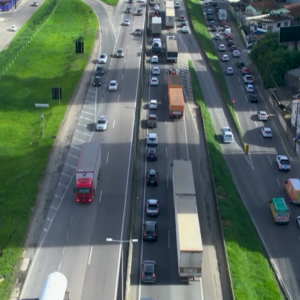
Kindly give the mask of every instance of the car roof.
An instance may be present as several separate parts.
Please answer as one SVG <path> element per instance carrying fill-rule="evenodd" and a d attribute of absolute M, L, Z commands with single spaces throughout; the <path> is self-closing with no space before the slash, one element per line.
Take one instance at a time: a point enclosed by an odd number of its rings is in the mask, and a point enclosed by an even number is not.
<path fill-rule="evenodd" d="M 156 149 L 154 148 L 147 148 L 147 151 L 150 152 L 156 152 Z"/>
<path fill-rule="evenodd" d="M 152 99 L 151 101 L 150 99 L 150 104 L 152 102 L 153 103 L 157 103 L 157 100 Z"/>
<path fill-rule="evenodd" d="M 116 51 L 123 51 L 123 48 L 120 48 Z"/>
<path fill-rule="evenodd" d="M 267 131 L 271 131 L 271 128 L 267 127 L 263 127 L 263 130 Z"/>
<path fill-rule="evenodd" d="M 100 115 L 98 118 L 98 120 L 105 120 L 107 117 L 104 115 Z"/>
<path fill-rule="evenodd" d="M 159 69 L 159 67 L 158 66 L 154 66 L 153 69 Z"/>
<path fill-rule="evenodd" d="M 150 133 L 149 132 L 148 137 L 157 137 L 157 134 L 155 133 Z"/>
<path fill-rule="evenodd" d="M 106 56 L 106 54 L 105 53 L 101 53 L 100 56 Z"/>
<path fill-rule="evenodd" d="M 116 80 L 111 80 L 110 83 L 116 83 Z"/>
<path fill-rule="evenodd" d="M 158 200 L 156 199 L 148 199 L 147 202 L 149 204 L 155 205 L 158 204 Z"/>
<path fill-rule="evenodd" d="M 258 113 L 263 114 L 261 113 L 266 114 L 266 112 L 264 111 L 258 111 Z"/>
<path fill-rule="evenodd" d="M 156 173 L 155 169 L 150 169 L 149 174 L 154 175 L 152 174 L 156 174 Z"/>
<path fill-rule="evenodd" d="M 283 155 L 278 155 L 277 157 L 281 158 L 279 159 L 284 159 L 289 160 L 289 158 L 287 156 Z"/>

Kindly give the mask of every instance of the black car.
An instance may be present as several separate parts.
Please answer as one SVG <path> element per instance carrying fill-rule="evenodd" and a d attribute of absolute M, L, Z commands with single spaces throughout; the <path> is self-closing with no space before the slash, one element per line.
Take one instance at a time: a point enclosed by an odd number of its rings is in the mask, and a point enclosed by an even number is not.
<path fill-rule="evenodd" d="M 142 9 L 138 9 L 136 13 L 137 16 L 139 16 L 143 15 L 143 10 Z"/>
<path fill-rule="evenodd" d="M 229 40 L 227 43 L 227 46 L 230 47 L 233 45 L 235 45 L 234 41 L 233 40 Z"/>
<path fill-rule="evenodd" d="M 250 103 L 258 103 L 258 99 L 257 95 L 253 94 L 250 94 L 248 98 Z"/>
<path fill-rule="evenodd" d="M 157 241 L 157 223 L 154 221 L 146 221 L 143 225 L 143 239 L 149 241 Z"/>
<path fill-rule="evenodd" d="M 185 20 L 181 22 L 181 26 L 184 27 L 182 26 L 187 26 L 187 20 L 186 22 Z"/>
<path fill-rule="evenodd" d="M 125 13 L 131 13 L 131 8 L 129 7 L 127 7 L 125 11 Z"/>
<path fill-rule="evenodd" d="M 145 260 L 142 264 L 141 279 L 142 283 L 155 283 L 156 281 L 156 263 L 155 261 Z"/>
<path fill-rule="evenodd" d="M 147 184 L 148 186 L 152 186 L 157 187 L 158 183 L 157 178 L 158 173 L 153 169 L 151 169 L 147 174 Z"/>
<path fill-rule="evenodd" d="M 93 83 L 94 86 L 101 86 L 101 80 L 100 76 L 95 76 Z"/>
<path fill-rule="evenodd" d="M 157 152 L 155 148 L 147 148 L 146 151 L 147 160 L 150 161 L 156 161 L 157 159 Z"/>
<path fill-rule="evenodd" d="M 217 2 L 213 2 L 212 5 L 212 7 L 217 7 L 218 3 L 217 5 Z"/>
<path fill-rule="evenodd" d="M 212 15 L 208 15 L 207 18 L 208 21 L 213 21 L 214 19 Z"/>
<path fill-rule="evenodd" d="M 238 61 L 237 60 L 236 65 L 238 68 L 243 68 L 245 65 L 243 61 Z"/>
<path fill-rule="evenodd" d="M 217 31 L 217 27 L 216 26 L 212 26 L 210 30 L 213 32 L 216 32 Z"/>
<path fill-rule="evenodd" d="M 97 65 L 96 71 L 96 75 L 100 75 L 98 76 L 104 75 L 104 69 L 102 65 Z"/>

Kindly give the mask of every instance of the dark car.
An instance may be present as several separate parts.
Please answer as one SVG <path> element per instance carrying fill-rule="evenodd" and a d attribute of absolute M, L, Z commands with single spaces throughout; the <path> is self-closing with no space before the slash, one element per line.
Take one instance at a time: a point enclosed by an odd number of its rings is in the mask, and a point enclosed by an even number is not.
<path fill-rule="evenodd" d="M 218 12 L 220 8 L 218 7 L 215 8 L 215 13 L 217 13 Z"/>
<path fill-rule="evenodd" d="M 212 5 L 212 7 L 217 7 L 218 3 L 217 5 L 217 2 L 213 2 Z"/>
<path fill-rule="evenodd" d="M 185 20 L 181 22 L 181 26 L 184 27 L 182 26 L 187 26 L 187 20 L 186 22 Z"/>
<path fill-rule="evenodd" d="M 212 9 L 207 9 L 207 13 L 205 14 L 209 15 L 212 15 L 213 14 Z"/>
<path fill-rule="evenodd" d="M 217 31 L 217 27 L 216 26 L 212 26 L 210 30 L 213 32 L 216 32 Z"/>
<path fill-rule="evenodd" d="M 186 20 L 186 19 L 184 15 L 180 15 L 178 18 L 179 21 L 183 21 Z"/>
<path fill-rule="evenodd" d="M 141 279 L 142 283 L 155 283 L 156 281 L 156 261 L 146 260 L 142 262 L 142 264 Z"/>
<path fill-rule="evenodd" d="M 137 16 L 139 16 L 143 15 L 143 10 L 142 9 L 138 9 L 136 13 Z"/>
<path fill-rule="evenodd" d="M 101 81 L 100 76 L 95 76 L 93 83 L 94 86 L 101 86 Z"/>
<path fill-rule="evenodd" d="M 125 9 L 125 13 L 131 13 L 131 9 L 132 8 L 128 7 Z"/>
<path fill-rule="evenodd" d="M 237 60 L 236 65 L 238 68 L 243 68 L 245 65 L 243 61 L 238 61 Z"/>
<path fill-rule="evenodd" d="M 159 213 L 159 201 L 156 199 L 148 199 L 147 201 L 146 212 L 147 216 L 158 217 Z"/>
<path fill-rule="evenodd" d="M 147 148 L 146 151 L 147 160 L 150 161 L 156 161 L 157 159 L 157 152 L 155 148 Z"/>
<path fill-rule="evenodd" d="M 230 48 L 231 51 L 237 50 L 237 49 L 236 45 L 232 45 Z"/>
<path fill-rule="evenodd" d="M 227 45 L 229 47 L 230 47 L 235 44 L 233 40 L 228 40 Z"/>
<path fill-rule="evenodd" d="M 157 117 L 155 114 L 150 114 L 147 119 L 147 126 L 148 128 L 152 128 L 157 127 L 158 118 Z"/>
<path fill-rule="evenodd" d="M 147 174 L 147 184 L 148 186 L 152 186 L 156 187 L 158 184 L 157 175 L 159 174 L 153 169 L 151 169 Z"/>
<path fill-rule="evenodd" d="M 208 22 L 209 21 L 215 20 L 214 19 L 212 15 L 208 15 L 207 18 Z"/>
<path fill-rule="evenodd" d="M 258 96 L 254 94 L 250 94 L 248 98 L 250 103 L 258 103 Z"/>
<path fill-rule="evenodd" d="M 96 71 L 96 75 L 100 75 L 98 76 L 104 75 L 104 69 L 102 65 L 97 65 Z"/>
<path fill-rule="evenodd" d="M 157 235 L 157 223 L 154 221 L 146 221 L 143 225 L 143 239 L 149 241 L 157 241 L 158 236 Z"/>

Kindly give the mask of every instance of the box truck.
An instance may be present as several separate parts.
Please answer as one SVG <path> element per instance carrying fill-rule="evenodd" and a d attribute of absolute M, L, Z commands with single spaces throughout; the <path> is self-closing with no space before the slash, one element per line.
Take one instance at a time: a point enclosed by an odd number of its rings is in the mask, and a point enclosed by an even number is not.
<path fill-rule="evenodd" d="M 172 8 L 166 8 L 165 17 L 166 28 L 174 28 L 175 26 L 175 11 L 174 7 Z M 167 1 L 170 2 L 172 1 Z"/>
<path fill-rule="evenodd" d="M 167 38 L 166 41 L 166 56 L 167 62 L 175 62 L 176 64 L 178 57 L 178 49 L 177 40 L 175 39 L 171 39 Z"/>
<path fill-rule="evenodd" d="M 284 186 L 290 202 L 299 205 L 300 203 L 300 180 L 295 178 L 289 178 L 284 184 Z"/>
<path fill-rule="evenodd" d="M 161 33 L 162 22 L 161 17 L 152 17 L 151 28 L 152 35 L 160 35 Z"/>
<path fill-rule="evenodd" d="M 170 72 L 167 76 L 168 99 L 169 105 L 169 117 L 171 118 L 175 118 L 179 119 L 183 117 L 184 111 L 184 100 L 183 89 L 182 89 L 180 76 L 178 73 L 174 72 Z"/>
<path fill-rule="evenodd" d="M 77 166 L 75 173 L 76 185 L 74 190 L 76 197 L 76 202 L 84 202 L 88 203 L 92 202 L 97 186 L 100 174 L 101 160 L 101 144 L 96 142 L 94 143 L 85 143 L 80 154 Z"/>

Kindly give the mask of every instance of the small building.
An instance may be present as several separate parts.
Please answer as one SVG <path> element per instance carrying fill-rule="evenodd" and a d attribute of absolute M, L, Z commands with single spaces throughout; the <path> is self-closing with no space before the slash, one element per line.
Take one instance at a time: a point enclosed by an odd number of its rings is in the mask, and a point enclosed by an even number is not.
<path fill-rule="evenodd" d="M 279 32 L 281 27 L 287 27 L 291 26 L 291 22 L 292 22 L 291 18 L 287 16 L 275 15 L 264 15 L 262 16 L 252 17 L 248 19 L 247 18 L 248 25 L 254 29 L 253 31 L 272 32 Z"/>
<path fill-rule="evenodd" d="M 287 13 L 291 16 L 292 20 L 292 24 L 294 25 L 298 25 L 300 22 L 300 3 L 297 4 L 285 5 L 284 4 L 284 8 L 288 10 L 289 12 Z"/>
<path fill-rule="evenodd" d="M 300 68 L 296 68 L 296 69 L 289 70 L 289 71 L 285 73 L 284 77 L 284 81 L 286 86 L 294 89 L 300 92 Z"/>
<path fill-rule="evenodd" d="M 276 10 L 278 7 L 278 5 L 273 1 L 262 1 L 260 2 L 254 2 L 248 3 L 250 4 L 245 7 L 245 13 L 250 16 L 255 16 L 260 15 L 271 12 L 272 10 Z"/>

